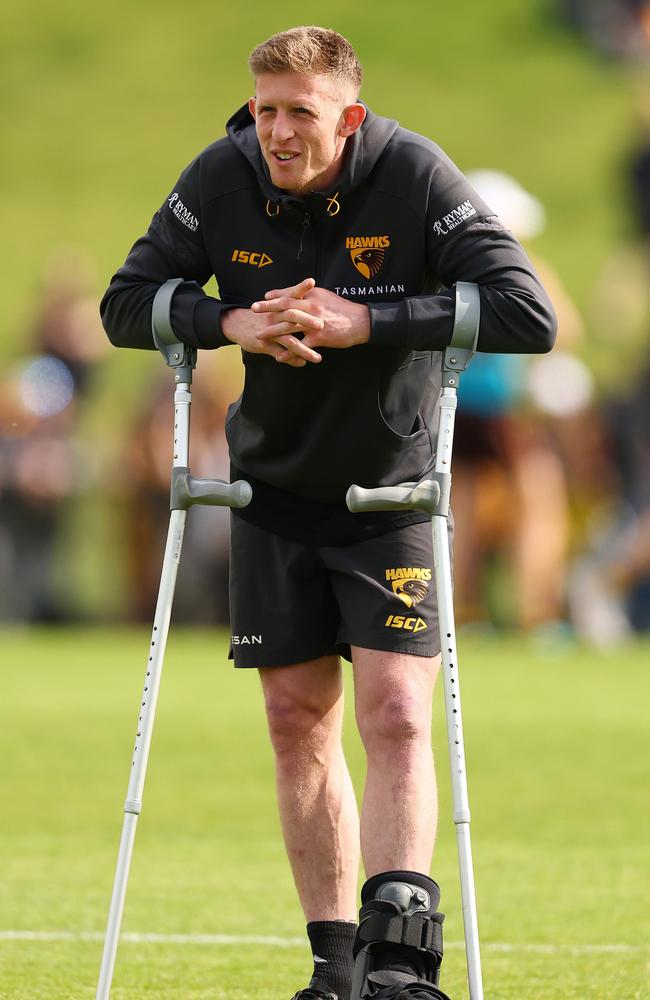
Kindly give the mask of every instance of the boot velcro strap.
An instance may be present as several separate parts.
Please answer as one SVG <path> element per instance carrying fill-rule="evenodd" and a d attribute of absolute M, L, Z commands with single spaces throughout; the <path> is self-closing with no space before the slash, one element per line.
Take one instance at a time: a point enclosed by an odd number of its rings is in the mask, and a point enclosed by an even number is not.
<path fill-rule="evenodd" d="M 425 913 L 398 914 L 386 912 L 370 912 L 367 916 L 363 916 L 357 932 L 354 950 L 355 955 L 365 944 L 380 943 L 403 945 L 431 952 L 442 958 L 443 949 L 442 928 L 442 915 L 436 914 L 432 917 Z"/>
<path fill-rule="evenodd" d="M 373 1000 L 409 1000 L 409 998 L 420 1000 L 449 1000 L 448 996 L 441 991 L 433 983 L 394 971 L 379 971 L 368 975 L 367 981 L 374 989 L 372 995 Z"/>

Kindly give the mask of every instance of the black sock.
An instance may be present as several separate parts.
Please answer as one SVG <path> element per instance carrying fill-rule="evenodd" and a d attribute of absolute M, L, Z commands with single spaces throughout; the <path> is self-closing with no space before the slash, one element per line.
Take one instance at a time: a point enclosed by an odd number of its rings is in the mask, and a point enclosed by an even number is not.
<path fill-rule="evenodd" d="M 353 956 L 353 947 L 357 926 L 355 922 L 340 920 L 332 921 L 315 921 L 307 924 L 307 931 L 314 959 L 314 975 L 325 981 L 337 994 L 343 1000 L 350 1000 L 350 995 L 354 963 Z"/>

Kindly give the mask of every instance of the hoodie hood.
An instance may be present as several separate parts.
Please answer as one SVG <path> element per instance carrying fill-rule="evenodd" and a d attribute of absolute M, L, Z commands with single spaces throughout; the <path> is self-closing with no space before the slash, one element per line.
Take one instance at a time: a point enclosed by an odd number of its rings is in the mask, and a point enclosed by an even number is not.
<path fill-rule="evenodd" d="M 366 107 L 366 117 L 360 128 L 346 141 L 343 170 L 332 191 L 314 192 L 324 198 L 335 191 L 339 195 L 344 195 L 364 181 L 370 173 L 399 126 L 397 121 L 377 116 Z M 303 199 L 278 188 L 272 183 L 265 160 L 262 155 L 255 128 L 255 123 L 246 103 L 227 122 L 226 129 L 228 137 L 254 169 L 261 189 L 265 197 L 274 203 L 287 204 L 301 204 Z"/>

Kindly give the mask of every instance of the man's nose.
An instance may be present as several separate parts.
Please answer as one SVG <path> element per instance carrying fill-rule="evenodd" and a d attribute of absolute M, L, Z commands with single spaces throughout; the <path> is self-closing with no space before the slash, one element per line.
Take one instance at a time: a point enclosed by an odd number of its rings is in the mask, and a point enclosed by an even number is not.
<path fill-rule="evenodd" d="M 275 117 L 273 125 L 273 131 L 272 133 L 273 139 L 279 142 L 284 142 L 292 138 L 294 134 L 294 129 L 290 117 L 282 112 L 278 112 Z"/>

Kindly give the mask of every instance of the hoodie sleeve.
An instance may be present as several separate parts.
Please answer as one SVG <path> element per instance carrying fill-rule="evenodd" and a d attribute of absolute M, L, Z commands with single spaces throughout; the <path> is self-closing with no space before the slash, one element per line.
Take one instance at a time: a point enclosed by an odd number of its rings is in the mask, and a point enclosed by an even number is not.
<path fill-rule="evenodd" d="M 200 178 L 201 164 L 198 157 L 183 173 L 174 188 L 152 220 L 147 233 L 134 244 L 125 262 L 113 277 L 100 305 L 101 318 L 109 339 L 115 346 L 154 349 L 151 327 L 152 302 L 159 287 L 170 278 L 184 278 L 172 299 L 171 318 L 173 329 L 181 341 L 198 348 L 214 348 L 230 344 L 221 331 L 220 316 L 230 306 L 205 294 L 201 287 L 211 278 L 212 272 L 203 241 L 201 222 Z"/>
<path fill-rule="evenodd" d="M 460 171 L 442 151 L 438 151 L 431 176 L 426 217 L 427 261 L 432 280 L 446 286 L 441 293 L 407 297 L 396 303 L 370 304 L 371 333 L 370 342 L 377 345 L 406 346 L 415 350 L 442 350 L 449 344 L 453 330 L 455 311 L 455 283 L 462 280 L 479 284 L 481 301 L 481 317 L 478 342 L 478 351 L 490 353 L 534 354 L 549 352 L 554 344 L 557 323 L 553 307 L 526 253 L 510 231 L 505 230 L 490 208 L 483 202 Z"/>

